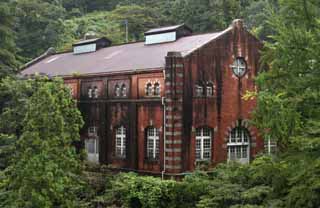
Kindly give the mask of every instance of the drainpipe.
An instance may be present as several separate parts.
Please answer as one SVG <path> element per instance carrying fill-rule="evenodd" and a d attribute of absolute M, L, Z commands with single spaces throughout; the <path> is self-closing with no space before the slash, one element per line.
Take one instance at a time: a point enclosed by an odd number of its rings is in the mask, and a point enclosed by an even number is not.
<path fill-rule="evenodd" d="M 166 112 L 165 97 L 162 97 L 163 113 L 163 169 L 161 173 L 162 179 L 162 180 L 164 179 L 164 175 L 166 170 Z M 164 75 L 164 80 L 165 78 L 165 70 L 163 71 Z M 164 88 L 162 89 L 165 89 L 165 85 Z"/>

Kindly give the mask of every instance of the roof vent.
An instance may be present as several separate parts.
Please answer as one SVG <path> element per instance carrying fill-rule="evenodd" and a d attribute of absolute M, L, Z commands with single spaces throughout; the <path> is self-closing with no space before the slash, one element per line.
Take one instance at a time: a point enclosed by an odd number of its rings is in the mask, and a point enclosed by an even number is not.
<path fill-rule="evenodd" d="M 73 44 L 73 53 L 76 54 L 80 54 L 94 52 L 102 48 L 104 48 L 110 46 L 112 42 L 108 39 L 104 37 L 100 38 L 97 38 L 84 40 L 77 43 Z M 87 35 L 86 37 L 88 37 Z"/>
<path fill-rule="evenodd" d="M 192 30 L 187 26 L 184 24 L 180 24 L 182 25 L 178 25 L 172 26 L 159 28 L 148 30 L 150 31 L 145 32 L 145 44 L 147 45 L 156 44 L 160 43 L 173 42 L 180 38 L 181 37 L 187 36 L 192 34 Z"/>

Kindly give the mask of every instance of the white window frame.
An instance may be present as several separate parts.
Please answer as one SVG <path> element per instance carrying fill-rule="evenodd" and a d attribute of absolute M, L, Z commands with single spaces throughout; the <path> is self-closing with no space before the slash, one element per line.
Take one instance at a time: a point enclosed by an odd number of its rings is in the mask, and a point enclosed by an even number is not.
<path fill-rule="evenodd" d="M 147 127 L 147 149 L 146 147 L 147 153 L 147 158 L 150 159 L 154 160 L 159 158 L 159 152 L 160 146 L 159 148 L 160 142 L 159 130 L 157 128 L 153 127 L 149 127 L 148 129 Z"/>
<path fill-rule="evenodd" d="M 212 150 L 212 132 L 210 128 L 206 127 L 204 127 L 196 129 L 196 152 L 195 151 L 196 157 L 196 161 L 200 161 L 211 160 Z M 206 145 L 206 140 L 209 140 L 209 147 L 205 147 Z M 199 153 L 200 157 L 197 157 L 198 154 L 197 153 Z M 206 153 L 210 153 L 209 154 L 207 157 Z"/>
<path fill-rule="evenodd" d="M 249 132 L 246 128 L 242 127 L 236 127 L 230 132 L 227 145 L 228 153 L 228 161 L 234 161 L 246 164 L 250 162 L 250 136 Z"/>
<path fill-rule="evenodd" d="M 146 87 L 145 92 L 146 96 L 151 97 L 149 96 L 153 96 L 153 87 L 152 83 L 148 82 L 146 85 Z"/>
<path fill-rule="evenodd" d="M 92 98 L 93 96 L 93 90 L 90 86 L 88 89 L 88 98 Z"/>
<path fill-rule="evenodd" d="M 196 92 L 195 90 L 196 96 L 197 97 L 202 97 L 204 94 L 204 89 L 202 85 L 196 85 L 196 90 L 195 88 Z"/>
<path fill-rule="evenodd" d="M 116 83 L 114 90 L 114 96 L 116 97 L 120 97 L 121 95 L 121 90 L 119 85 L 117 84 Z"/>
<path fill-rule="evenodd" d="M 235 59 L 233 65 L 231 67 L 233 71 L 234 74 L 238 77 L 242 77 L 246 72 L 247 68 L 246 61 L 245 62 L 244 58 L 239 57 Z"/>
<path fill-rule="evenodd" d="M 154 85 L 154 96 L 158 96 L 158 98 L 161 94 L 161 90 L 160 83 L 156 82 Z"/>
<path fill-rule="evenodd" d="M 264 143 L 265 152 L 269 155 L 272 155 L 276 153 L 277 151 L 277 145 L 276 141 L 272 140 L 271 138 L 267 138 Z"/>
<path fill-rule="evenodd" d="M 94 163 L 99 163 L 99 138 L 97 137 L 93 137 L 95 138 L 89 138 L 85 139 L 85 149 L 87 153 L 87 160 Z M 90 150 L 92 147 L 89 146 L 93 145 L 93 150 L 91 153 Z"/>
<path fill-rule="evenodd" d="M 214 86 L 211 82 L 207 84 L 206 89 L 206 93 L 207 97 L 211 97 L 214 96 Z"/>
<path fill-rule="evenodd" d="M 92 94 L 93 99 L 94 98 L 98 98 L 98 96 L 99 92 L 98 87 L 95 86 L 93 89 Z"/>
<path fill-rule="evenodd" d="M 115 143 L 115 153 L 116 157 L 121 158 L 126 158 L 126 128 L 123 126 L 119 126 L 121 127 L 116 128 Z"/>
<path fill-rule="evenodd" d="M 127 95 L 127 89 L 125 84 L 122 84 L 121 89 L 121 95 L 122 97 L 126 97 Z"/>

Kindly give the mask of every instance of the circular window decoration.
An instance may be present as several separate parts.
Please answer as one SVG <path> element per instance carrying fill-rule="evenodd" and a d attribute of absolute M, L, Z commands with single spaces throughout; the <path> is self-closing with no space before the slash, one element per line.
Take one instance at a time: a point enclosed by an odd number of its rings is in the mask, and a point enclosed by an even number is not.
<path fill-rule="evenodd" d="M 232 66 L 231 65 L 234 74 L 238 77 L 241 77 L 246 73 L 247 67 L 246 63 L 244 59 L 239 57 L 240 58 L 236 58 Z"/>

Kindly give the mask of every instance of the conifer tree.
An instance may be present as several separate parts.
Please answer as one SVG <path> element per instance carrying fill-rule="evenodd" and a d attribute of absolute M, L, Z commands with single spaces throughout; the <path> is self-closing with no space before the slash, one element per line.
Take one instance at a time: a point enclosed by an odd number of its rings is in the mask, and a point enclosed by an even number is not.
<path fill-rule="evenodd" d="M 81 183 L 79 179 L 81 167 L 81 163 L 73 145 L 74 142 L 79 140 L 79 130 L 83 123 L 80 113 L 77 109 L 75 103 L 71 98 L 69 91 L 64 85 L 61 80 L 56 80 L 50 81 L 43 78 L 37 78 L 34 82 L 34 92 L 27 102 L 27 107 L 21 136 L 17 139 L 15 153 L 9 167 L 5 171 L 5 182 L 1 185 L 7 190 L 2 207 L 28 207 L 32 208 L 43 207 L 76 207 L 77 201 L 76 193 Z"/>

